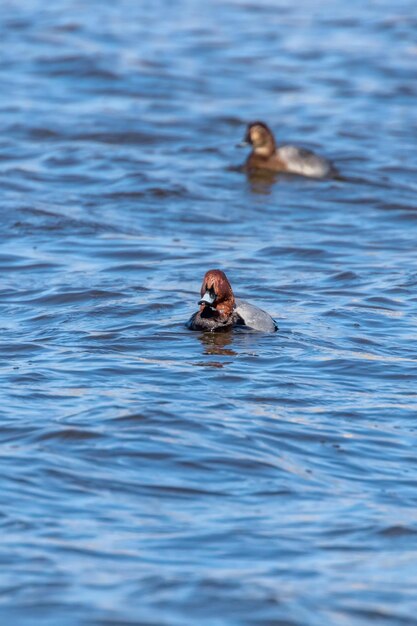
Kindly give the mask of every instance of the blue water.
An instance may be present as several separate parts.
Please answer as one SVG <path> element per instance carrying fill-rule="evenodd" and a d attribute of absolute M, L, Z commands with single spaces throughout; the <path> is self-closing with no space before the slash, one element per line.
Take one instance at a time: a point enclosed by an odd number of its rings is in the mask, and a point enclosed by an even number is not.
<path fill-rule="evenodd" d="M 272 626 L 417 625 L 417 342 L 417 162 L 417 14 L 414 0 L 318 3 L 277 0 L 153 1 L 14 0 L 2 4 L 0 20 L 0 178 L 1 398 L 0 421 L 0 623 L 21 625 Z M 248 153 L 235 147 L 252 119 L 267 121 L 279 140 L 315 149 L 335 162 L 344 180 L 319 181 L 290 177 L 248 179 L 239 167 Z M 225 270 L 237 294 L 262 307 L 279 321 L 276 335 L 242 332 L 208 335 L 188 331 L 183 324 L 196 309 L 202 277 L 213 266 Z"/>

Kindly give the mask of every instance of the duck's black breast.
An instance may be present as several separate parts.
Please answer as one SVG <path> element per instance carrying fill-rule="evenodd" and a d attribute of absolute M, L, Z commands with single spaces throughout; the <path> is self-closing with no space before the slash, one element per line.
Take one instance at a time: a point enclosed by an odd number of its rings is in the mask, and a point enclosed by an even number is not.
<path fill-rule="evenodd" d="M 193 314 L 186 324 L 188 329 L 197 331 L 214 332 L 228 331 L 232 329 L 234 324 L 234 318 L 233 316 L 223 321 L 219 320 L 216 316 L 204 315 L 199 311 L 197 312 Z"/>

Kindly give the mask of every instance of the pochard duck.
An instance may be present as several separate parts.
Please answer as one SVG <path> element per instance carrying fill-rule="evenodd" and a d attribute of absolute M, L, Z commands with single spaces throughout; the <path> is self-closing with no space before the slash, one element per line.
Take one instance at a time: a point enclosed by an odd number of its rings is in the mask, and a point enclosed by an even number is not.
<path fill-rule="evenodd" d="M 200 309 L 193 314 L 187 323 L 187 327 L 192 330 L 205 331 L 227 331 L 237 326 L 246 326 L 251 329 L 263 332 L 275 332 L 278 327 L 270 315 L 261 309 L 243 300 L 235 298 L 231 285 L 224 272 L 218 269 L 212 269 L 205 273 L 200 291 L 201 297 L 199 301 Z"/>
<path fill-rule="evenodd" d="M 268 170 L 274 172 L 285 172 L 315 178 L 335 177 L 338 173 L 336 169 L 330 161 L 325 158 L 320 156 L 309 150 L 291 145 L 286 145 L 277 147 L 273 133 L 267 125 L 262 122 L 258 122 L 249 123 L 243 144 L 250 144 L 253 149 L 246 162 L 246 167 L 249 171 L 260 170 Z"/>

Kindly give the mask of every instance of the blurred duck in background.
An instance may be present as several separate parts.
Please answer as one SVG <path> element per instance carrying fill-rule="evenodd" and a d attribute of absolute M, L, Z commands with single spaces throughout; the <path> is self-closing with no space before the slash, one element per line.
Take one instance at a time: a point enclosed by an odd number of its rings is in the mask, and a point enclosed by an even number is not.
<path fill-rule="evenodd" d="M 273 172 L 284 172 L 314 178 L 325 178 L 338 176 L 338 172 L 330 161 L 306 149 L 290 145 L 285 145 L 277 148 L 274 135 L 267 125 L 258 121 L 248 125 L 243 145 L 252 145 L 252 151 L 246 162 L 246 169 L 250 172 L 258 170 L 267 170 Z"/>

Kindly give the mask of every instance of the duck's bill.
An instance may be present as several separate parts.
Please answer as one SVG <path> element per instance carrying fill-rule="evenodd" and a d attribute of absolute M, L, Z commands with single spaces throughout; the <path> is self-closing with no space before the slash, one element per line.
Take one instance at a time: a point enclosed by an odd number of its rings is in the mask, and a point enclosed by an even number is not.
<path fill-rule="evenodd" d="M 199 305 L 204 304 L 211 306 L 214 304 L 215 299 L 215 295 L 212 294 L 208 291 L 206 291 L 198 303 Z"/>
<path fill-rule="evenodd" d="M 243 148 L 248 146 L 249 144 L 249 142 L 245 139 L 235 145 L 237 146 L 235 147 L 239 148 Z"/>

